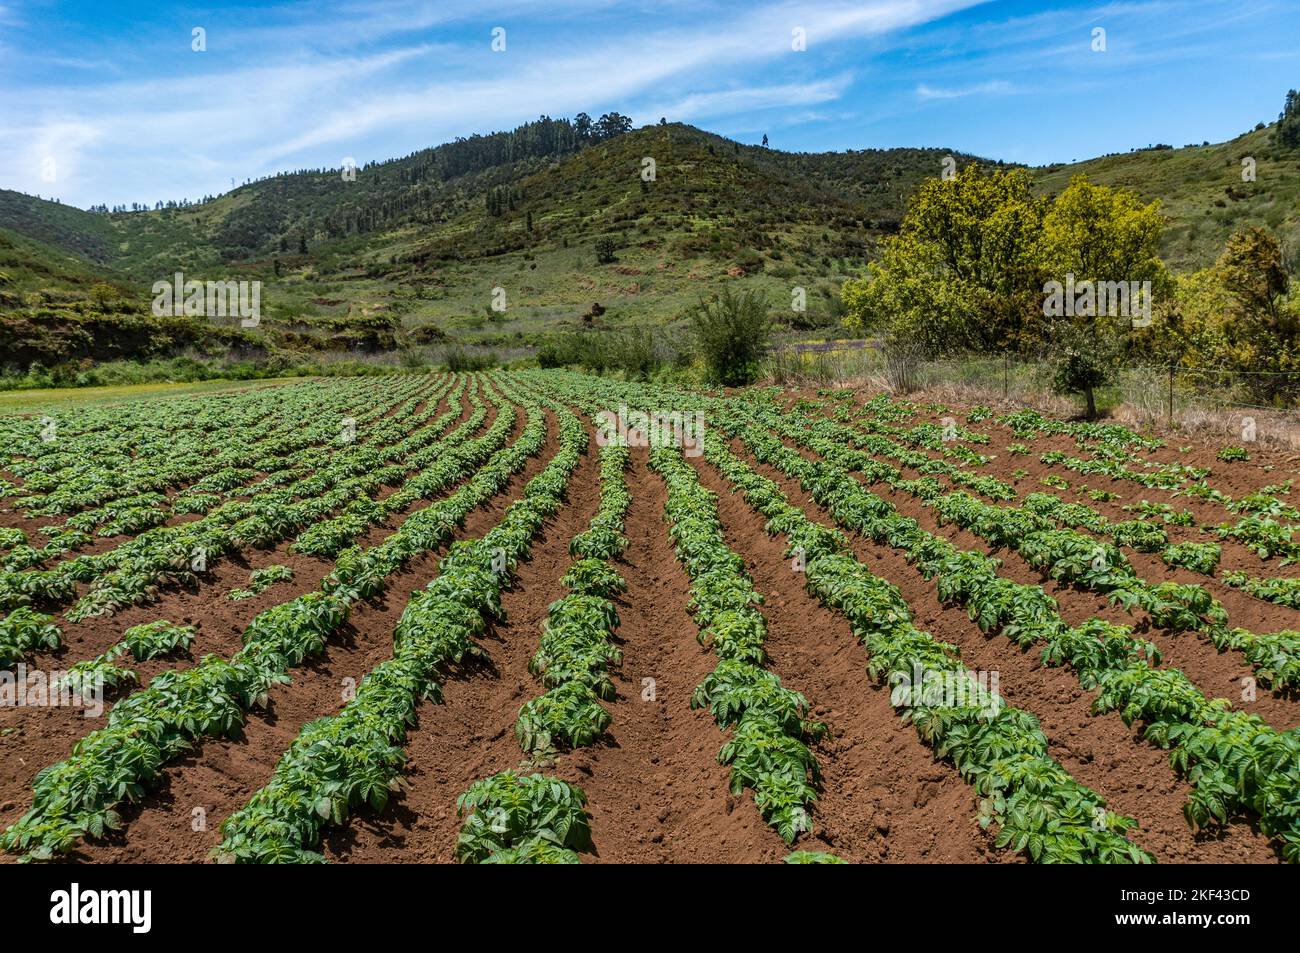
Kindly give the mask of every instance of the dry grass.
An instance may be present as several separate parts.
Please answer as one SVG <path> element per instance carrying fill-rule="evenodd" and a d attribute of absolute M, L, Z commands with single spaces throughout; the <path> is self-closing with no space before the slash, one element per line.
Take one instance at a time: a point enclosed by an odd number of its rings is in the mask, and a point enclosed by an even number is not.
<path fill-rule="evenodd" d="M 1113 420 L 1124 425 L 1161 434 L 1178 435 L 1213 441 L 1244 445 L 1253 442 L 1282 449 L 1300 450 L 1300 415 L 1295 412 L 1269 411 L 1250 409 L 1217 408 L 1194 405 L 1175 407 L 1173 429 L 1168 426 L 1167 407 L 1153 414 L 1148 408 L 1126 403 L 1116 408 L 1110 416 Z M 1254 424 L 1254 441 L 1246 437 L 1252 420 Z"/>
<path fill-rule="evenodd" d="M 1024 364 L 1014 365 L 1004 379 L 1002 368 L 987 362 L 925 363 L 903 375 L 878 356 L 858 352 L 851 355 L 824 354 L 781 362 L 778 383 L 794 386 L 835 386 L 867 393 L 884 392 L 916 401 L 988 406 L 999 412 L 1028 408 L 1061 419 L 1079 418 L 1081 412 L 1078 400 L 1051 392 L 1049 371 L 1042 365 Z M 1287 450 L 1300 449 L 1300 411 L 1278 411 L 1216 406 L 1211 398 L 1175 391 L 1173 428 L 1169 424 L 1167 379 L 1161 370 L 1136 369 L 1125 372 L 1121 385 L 1108 391 L 1102 418 L 1173 440 L 1180 436 L 1234 444 L 1258 443 Z M 1245 435 L 1250 421 L 1254 422 L 1254 442 Z"/>

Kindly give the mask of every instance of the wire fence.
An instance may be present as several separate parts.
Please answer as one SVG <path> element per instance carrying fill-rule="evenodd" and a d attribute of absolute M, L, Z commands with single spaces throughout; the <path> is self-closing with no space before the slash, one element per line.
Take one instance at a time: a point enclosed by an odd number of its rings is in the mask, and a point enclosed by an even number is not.
<path fill-rule="evenodd" d="M 865 383 L 898 391 L 942 391 L 970 396 L 971 400 L 987 398 L 1036 405 L 1055 402 L 1061 410 L 1082 409 L 1082 400 L 1066 400 L 1053 389 L 1053 368 L 1048 362 L 1001 356 L 975 356 L 937 360 L 896 359 L 876 341 L 865 340 L 777 343 L 769 358 L 769 375 L 779 382 L 822 384 Z M 1095 396 L 1100 410 L 1122 409 L 1139 421 L 1171 427 L 1216 416 L 1228 433 L 1238 425 L 1229 419 L 1252 421 L 1253 413 L 1300 431 L 1300 372 L 1255 372 L 1176 364 L 1127 366 L 1120 370 L 1115 383 L 1097 389 Z"/>

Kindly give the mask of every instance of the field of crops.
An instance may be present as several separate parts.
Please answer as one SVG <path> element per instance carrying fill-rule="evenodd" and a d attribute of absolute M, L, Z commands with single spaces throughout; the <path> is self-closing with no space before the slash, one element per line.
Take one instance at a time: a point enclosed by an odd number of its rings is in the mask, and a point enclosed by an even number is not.
<path fill-rule="evenodd" d="M 706 393 L 550 371 L 307 381 L 0 416 L 0 855 L 3 859 L 117 862 L 892 862 L 1285 863 L 1300 860 L 1300 501 L 1291 502 L 1296 460 L 1260 445 L 1169 444 L 1119 427 L 838 391 Z"/>

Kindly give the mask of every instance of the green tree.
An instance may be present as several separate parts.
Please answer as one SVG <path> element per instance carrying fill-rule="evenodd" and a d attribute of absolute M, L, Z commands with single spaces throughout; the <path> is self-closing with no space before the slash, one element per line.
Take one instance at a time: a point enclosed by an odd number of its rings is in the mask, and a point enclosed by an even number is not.
<path fill-rule="evenodd" d="M 101 282 L 95 284 L 91 290 L 91 295 L 97 310 L 104 312 L 116 311 L 122 300 L 121 292 L 111 284 Z"/>
<path fill-rule="evenodd" d="M 1168 290 L 1168 272 L 1159 256 L 1159 241 L 1165 223 L 1158 201 L 1144 205 L 1136 194 L 1130 191 L 1091 184 L 1084 175 L 1078 175 L 1050 205 L 1045 216 L 1038 248 L 1043 271 L 1048 277 L 1063 281 L 1065 274 L 1073 274 L 1076 281 L 1151 281 L 1156 290 Z"/>
<path fill-rule="evenodd" d="M 1045 215 L 1037 253 L 1045 279 L 1044 315 L 1054 319 L 1043 327 L 1054 370 L 1054 385 L 1060 392 L 1083 394 L 1089 419 L 1096 415 L 1095 389 L 1113 381 L 1120 367 L 1124 344 L 1134 328 L 1143 329 L 1155 324 L 1155 299 L 1167 297 L 1174 283 L 1159 256 L 1159 240 L 1165 223 L 1158 202 L 1143 204 L 1135 193 L 1092 184 L 1080 174 L 1052 202 Z"/>
<path fill-rule="evenodd" d="M 1293 89 L 1288 91 L 1283 110 L 1279 117 L 1278 127 L 1276 132 L 1277 142 L 1284 148 L 1300 148 L 1300 93 Z"/>
<path fill-rule="evenodd" d="M 1063 394 L 1082 394 L 1085 401 L 1085 412 L 1088 419 L 1097 417 L 1095 390 L 1115 381 L 1120 365 L 1121 349 L 1118 336 L 1112 327 L 1089 327 L 1073 322 L 1064 322 L 1051 329 L 1052 350 L 1051 355 L 1052 381 L 1054 390 Z"/>
<path fill-rule="evenodd" d="M 1152 325 L 1147 328 L 1135 329 L 1129 339 L 1128 355 L 1161 364 L 1171 361 L 1192 366 L 1222 365 L 1227 362 L 1224 324 L 1231 300 L 1213 267 L 1174 276 L 1170 291 L 1157 304 Z"/>
<path fill-rule="evenodd" d="M 1236 368 L 1254 375 L 1248 378 L 1251 396 L 1257 400 L 1272 402 L 1293 396 L 1298 387 L 1288 375 L 1300 369 L 1300 309 L 1287 297 L 1290 289 L 1289 276 L 1279 243 L 1267 229 L 1252 227 L 1232 235 L 1213 269 L 1230 302 L 1223 329 L 1231 362 Z"/>
<path fill-rule="evenodd" d="M 1230 237 L 1215 267 L 1225 288 L 1235 301 L 1238 313 L 1250 321 L 1276 326 L 1283 310 L 1283 301 L 1289 290 L 1289 277 L 1280 245 L 1274 236 L 1264 228 L 1252 227 L 1237 232 Z"/>
<path fill-rule="evenodd" d="M 702 301 L 693 308 L 690 314 L 690 321 L 698 351 L 705 361 L 710 382 L 728 386 L 745 386 L 757 379 L 762 361 L 768 349 L 771 327 L 767 300 L 760 293 L 749 291 L 738 294 L 726 287 L 721 294 Z"/>
<path fill-rule="evenodd" d="M 596 259 L 599 264 L 611 264 L 617 260 L 615 255 L 616 247 L 614 239 L 608 236 L 603 236 L 595 240 L 594 248 Z"/>
<path fill-rule="evenodd" d="M 1038 304 L 1042 288 L 1034 249 L 1040 236 L 1046 201 L 1031 195 L 1029 175 L 1021 170 L 983 170 L 971 164 L 949 179 L 926 179 L 912 197 L 900 233 L 886 240 L 880 256 L 863 279 L 846 282 L 842 294 L 848 329 L 885 334 L 886 340 L 910 342 L 930 354 L 971 350 L 998 351 L 1025 345 L 1020 338 Z"/>

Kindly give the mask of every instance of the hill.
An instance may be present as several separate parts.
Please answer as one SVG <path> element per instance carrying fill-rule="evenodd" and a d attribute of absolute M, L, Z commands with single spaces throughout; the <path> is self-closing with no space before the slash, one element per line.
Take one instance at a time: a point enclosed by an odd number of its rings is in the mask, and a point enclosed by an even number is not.
<path fill-rule="evenodd" d="M 572 321 L 600 302 L 606 323 L 672 320 L 703 295 L 736 280 L 788 301 L 795 286 L 806 288 L 810 306 L 794 321 L 826 325 L 837 318 L 839 281 L 864 266 L 879 236 L 897 228 L 911 189 L 941 168 L 945 150 L 891 149 L 815 155 L 787 153 L 737 143 L 686 125 L 668 124 L 578 138 L 569 122 L 544 118 L 510 132 L 466 139 L 359 169 L 351 182 L 338 170 L 303 171 L 252 182 L 201 204 L 144 211 L 89 212 L 11 192 L 0 192 L 0 227 L 85 262 L 130 295 L 143 296 L 151 284 L 179 270 L 197 278 L 256 277 L 266 282 L 263 299 L 271 324 L 303 326 L 393 319 L 408 328 L 506 347 Z M 497 287 L 505 291 L 506 311 L 491 308 Z"/>
<path fill-rule="evenodd" d="M 344 174 L 338 169 L 302 170 L 252 182 L 203 202 L 137 211 L 87 211 L 0 189 L 0 236 L 9 305 L 67 304 L 100 281 L 115 285 L 121 298 L 145 309 L 152 283 L 183 270 L 188 277 L 262 280 L 265 330 L 277 345 L 328 349 L 455 340 L 511 350 L 568 327 L 674 322 L 702 297 L 730 284 L 763 291 L 797 329 L 834 325 L 840 314 L 839 285 L 864 267 L 880 237 L 898 228 L 910 194 L 922 180 L 940 173 L 947 150 L 898 148 L 825 153 L 793 153 L 742 144 L 691 126 L 667 123 L 635 129 L 615 112 L 596 122 L 543 118 L 510 131 L 462 139 Z M 1272 126 L 1214 145 L 1155 147 L 1032 171 L 1037 190 L 1057 193 L 1076 173 L 1162 201 L 1171 224 L 1164 239 L 1164 256 L 1178 270 L 1211 263 L 1235 227 L 1265 223 L 1293 243 L 1300 235 L 1300 155 L 1275 147 Z M 796 287 L 806 290 L 806 311 L 785 310 Z M 1242 158 L 1254 159 L 1255 181 L 1242 181 Z M 959 164 L 989 161 L 957 153 Z"/>
<path fill-rule="evenodd" d="M 1075 174 L 1086 174 L 1092 182 L 1131 189 L 1148 200 L 1159 199 L 1171 223 L 1162 240 L 1163 258 L 1177 270 L 1191 270 L 1209 265 L 1216 259 L 1232 232 L 1245 225 L 1265 225 L 1275 232 L 1287 248 L 1300 248 L 1300 152 L 1275 145 L 1276 124 L 1247 132 L 1225 143 L 1152 148 L 1036 170 L 1037 186 L 1045 193 L 1059 192 Z M 1254 181 L 1243 181 L 1243 159 L 1254 159 Z"/>

